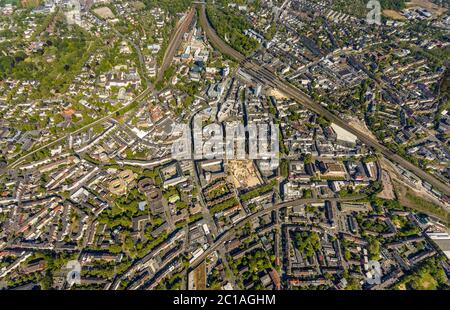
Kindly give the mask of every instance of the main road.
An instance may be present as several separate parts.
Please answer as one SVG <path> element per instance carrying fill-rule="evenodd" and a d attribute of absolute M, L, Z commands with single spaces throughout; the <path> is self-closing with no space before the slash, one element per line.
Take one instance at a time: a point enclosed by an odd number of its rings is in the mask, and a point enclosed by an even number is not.
<path fill-rule="evenodd" d="M 278 89 L 286 95 L 294 99 L 312 111 L 327 118 L 327 119 L 353 134 L 361 141 L 365 144 L 372 147 L 377 150 L 387 158 L 406 169 L 412 172 L 423 180 L 431 184 L 432 186 L 448 196 L 450 196 L 450 185 L 442 182 L 435 177 L 421 169 L 381 144 L 375 139 L 351 126 L 348 123 L 329 111 L 319 104 L 313 101 L 310 97 L 289 83 L 276 76 L 273 72 L 262 66 L 250 60 L 224 42 L 217 34 L 210 24 L 206 14 L 205 4 L 200 5 L 200 18 L 201 24 L 211 44 L 223 53 L 239 61 L 242 68 L 255 79 L 260 82 Z"/>
<path fill-rule="evenodd" d="M 36 149 L 31 151 L 12 162 L 2 169 L 0 169 L 0 173 L 3 173 L 2 170 L 13 169 L 24 160 L 40 151 L 58 144 L 69 138 L 70 135 L 73 135 L 81 132 L 105 121 L 113 117 L 118 113 L 125 111 L 137 102 L 143 99 L 150 94 L 155 94 L 155 88 L 151 83 L 147 83 L 147 88 L 144 90 L 136 97 L 126 105 L 113 111 L 106 115 L 78 129 L 52 141 Z M 182 37 L 187 30 L 194 16 L 196 10 L 192 9 L 188 13 L 183 20 L 179 22 L 171 38 L 160 69 L 158 72 L 162 74 L 168 67 L 172 61 L 175 53 L 180 45 Z M 143 57 L 136 44 L 140 61 L 143 61 Z"/>
<path fill-rule="evenodd" d="M 116 115 L 116 114 L 126 110 L 136 102 L 141 100 L 154 91 L 153 85 L 150 85 L 142 92 L 136 97 L 126 105 L 113 111 L 106 115 L 80 128 L 50 142 L 34 150 L 29 152 L 6 166 L 6 169 L 10 169 L 14 168 L 24 160 L 29 157 L 40 151 L 53 146 L 69 138 L 70 136 L 81 132 L 105 121 Z"/>
<path fill-rule="evenodd" d="M 158 71 L 156 81 L 159 82 L 164 77 L 164 73 L 169 67 L 180 45 L 184 35 L 188 29 L 195 15 L 195 10 L 193 7 L 183 18 L 183 19 L 179 21 L 178 26 L 175 30 L 171 36 L 170 42 L 165 52 L 164 59 Z"/>
<path fill-rule="evenodd" d="M 250 215 L 241 220 L 235 224 L 216 239 L 212 245 L 207 249 L 188 267 L 192 270 L 196 268 L 206 257 L 215 251 L 220 247 L 224 245 L 222 244 L 235 234 L 235 232 L 241 228 L 251 220 L 256 219 L 261 216 L 267 213 L 286 207 L 297 206 L 295 205 L 306 204 L 319 203 L 328 201 L 333 202 L 347 202 L 354 201 L 367 197 L 364 195 L 355 196 L 346 198 L 329 198 L 323 199 L 311 198 L 307 198 L 297 199 L 292 201 L 280 203 L 274 205 L 268 208 L 261 210 Z"/>

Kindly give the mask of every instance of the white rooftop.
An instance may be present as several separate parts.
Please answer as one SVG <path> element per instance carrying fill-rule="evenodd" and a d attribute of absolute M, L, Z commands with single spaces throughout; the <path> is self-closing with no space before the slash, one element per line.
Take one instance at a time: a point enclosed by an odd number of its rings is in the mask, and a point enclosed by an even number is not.
<path fill-rule="evenodd" d="M 357 137 L 351 133 L 339 126 L 333 123 L 332 122 L 331 126 L 336 133 L 337 135 L 337 139 L 343 141 L 354 143 L 356 143 L 357 139 Z"/>

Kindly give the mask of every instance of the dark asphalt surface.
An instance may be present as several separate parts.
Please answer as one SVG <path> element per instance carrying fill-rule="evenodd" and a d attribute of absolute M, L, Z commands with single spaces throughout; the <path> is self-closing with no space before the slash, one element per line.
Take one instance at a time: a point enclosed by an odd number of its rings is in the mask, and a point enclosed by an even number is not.
<path fill-rule="evenodd" d="M 372 147 L 377 150 L 387 158 L 406 169 L 412 172 L 423 180 L 431 184 L 432 186 L 448 196 L 450 196 L 450 185 L 442 182 L 435 177 L 421 169 L 381 144 L 376 140 L 349 125 L 348 123 L 315 102 L 308 96 L 298 89 L 277 77 L 274 73 L 247 59 L 240 53 L 232 48 L 220 38 L 210 24 L 206 14 L 205 5 L 201 5 L 200 10 L 200 15 L 201 23 L 211 44 L 225 54 L 241 62 L 241 67 L 245 69 L 250 75 L 269 85 L 277 88 L 282 92 L 301 103 L 302 105 L 318 114 L 323 116 L 344 129 L 358 137 L 358 139 L 367 145 Z"/>

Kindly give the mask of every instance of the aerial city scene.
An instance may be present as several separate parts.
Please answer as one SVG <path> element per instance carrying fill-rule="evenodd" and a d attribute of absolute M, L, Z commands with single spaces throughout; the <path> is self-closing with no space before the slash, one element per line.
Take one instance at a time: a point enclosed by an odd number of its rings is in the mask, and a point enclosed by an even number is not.
<path fill-rule="evenodd" d="M 450 1 L 425 0 L 0 0 L 0 290 L 450 290 Z"/>

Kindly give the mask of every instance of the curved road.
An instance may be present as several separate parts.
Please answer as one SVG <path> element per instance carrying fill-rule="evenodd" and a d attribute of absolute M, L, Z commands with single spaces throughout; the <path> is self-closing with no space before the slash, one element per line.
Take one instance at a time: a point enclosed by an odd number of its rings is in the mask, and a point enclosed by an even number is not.
<path fill-rule="evenodd" d="M 147 83 L 147 88 L 129 103 L 125 106 L 111 112 L 107 115 L 96 120 L 91 123 L 63 136 L 52 141 L 20 157 L 13 162 L 9 163 L 6 167 L 0 169 L 0 173 L 8 169 L 12 169 L 13 168 L 32 155 L 40 151 L 53 146 L 67 139 L 70 135 L 79 133 L 113 117 L 116 113 L 126 109 L 135 102 L 142 99 L 146 96 L 155 91 L 154 87 L 151 83 Z M 194 16 L 195 10 L 192 9 L 188 14 L 183 21 L 179 23 L 178 27 L 175 31 L 173 36 L 172 36 L 168 45 L 168 49 L 164 57 L 163 63 L 158 73 L 163 73 L 171 63 L 174 54 L 178 48 L 182 38 L 182 36 L 186 31 L 189 24 Z M 137 46 L 132 45 L 137 48 L 139 60 L 143 62 L 143 57 Z M 118 36 L 120 34 L 115 30 Z"/>
<path fill-rule="evenodd" d="M 8 169 L 14 168 L 27 158 L 36 153 L 49 147 L 51 147 L 63 141 L 73 134 L 76 134 L 90 128 L 107 120 L 114 116 L 118 112 L 125 110 L 134 103 L 142 99 L 151 93 L 155 92 L 154 84 L 147 83 L 147 88 L 130 102 L 126 105 L 111 112 L 107 115 L 96 120 L 91 123 L 52 141 L 20 157 L 16 160 L 0 170 L 0 173 Z M 166 66 L 166 68 L 169 66 L 178 47 L 183 35 L 187 29 L 187 27 L 192 20 L 195 10 L 191 10 L 183 21 L 179 23 L 179 25 L 174 34 L 171 38 L 168 46 L 168 52 L 166 52 L 163 62 L 163 65 L 159 71 L 165 71 L 162 67 Z M 132 45 L 137 49 L 140 61 L 143 62 L 143 57 L 137 45 Z"/>
<path fill-rule="evenodd" d="M 19 164 L 25 159 L 34 154 L 49 147 L 53 146 L 60 142 L 64 141 L 66 139 L 71 135 L 76 134 L 92 127 L 103 122 L 104 121 L 112 117 L 117 113 L 123 110 L 126 110 L 129 106 L 142 99 L 150 93 L 154 91 L 154 89 L 152 85 L 146 89 L 126 105 L 109 113 L 109 114 L 94 121 L 76 130 L 65 135 L 34 150 L 22 156 L 13 162 L 7 165 L 5 169 L 10 169 L 15 167 Z"/>
<path fill-rule="evenodd" d="M 345 198 L 337 198 L 315 199 L 314 198 L 298 199 L 292 201 L 276 204 L 271 207 L 261 210 L 252 214 L 241 220 L 235 224 L 228 230 L 221 235 L 215 241 L 209 248 L 190 265 L 189 269 L 192 270 L 196 268 L 206 257 L 218 249 L 226 241 L 232 236 L 234 235 L 235 231 L 245 225 L 249 221 L 257 218 L 264 214 L 286 207 L 295 206 L 295 205 L 304 204 L 316 203 L 328 201 L 342 202 L 346 202 L 358 200 L 367 196 L 362 195 L 360 196 L 356 196 Z"/>
<path fill-rule="evenodd" d="M 210 24 L 206 14 L 205 5 L 201 5 L 200 14 L 201 24 L 211 44 L 225 54 L 232 57 L 241 62 L 241 66 L 251 75 L 258 80 L 266 84 L 276 88 L 290 97 L 296 100 L 309 109 L 318 114 L 324 116 L 332 122 L 358 137 L 358 139 L 367 145 L 372 147 L 380 152 L 387 158 L 406 169 L 412 172 L 423 180 L 431 184 L 432 186 L 448 196 L 450 196 L 450 186 L 442 182 L 435 177 L 426 172 L 392 151 L 374 139 L 362 132 L 349 125 L 348 123 L 315 102 L 308 96 L 298 89 L 277 77 L 274 73 L 263 67 L 247 59 L 243 55 L 226 44 L 217 34 Z"/>
<path fill-rule="evenodd" d="M 145 59 L 140 48 L 135 42 L 124 35 L 116 29 L 113 27 L 111 27 L 114 33 L 130 44 L 136 51 L 140 65 L 142 72 L 144 73 L 143 78 L 148 86 L 148 88 L 151 84 L 148 78 L 148 71 L 145 64 Z"/>

